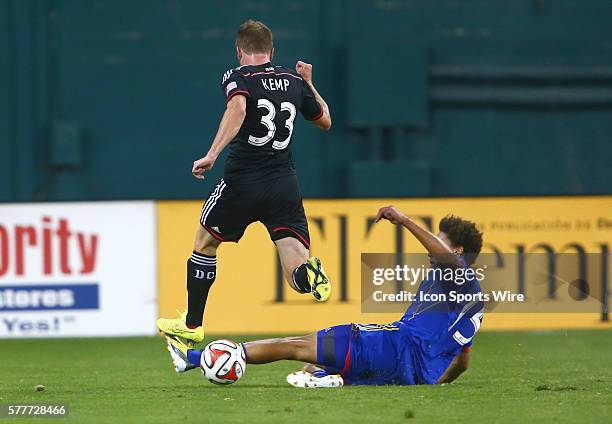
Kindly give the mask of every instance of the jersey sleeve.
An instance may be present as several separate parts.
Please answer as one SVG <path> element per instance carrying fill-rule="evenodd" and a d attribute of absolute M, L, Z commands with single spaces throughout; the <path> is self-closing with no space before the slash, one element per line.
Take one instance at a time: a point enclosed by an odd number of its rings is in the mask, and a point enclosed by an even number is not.
<path fill-rule="evenodd" d="M 233 96 L 238 95 L 242 95 L 248 97 L 250 96 L 250 92 L 247 86 L 245 78 L 238 72 L 236 70 L 230 69 L 224 73 L 222 80 L 221 85 L 222 90 L 226 98 L 227 103 Z"/>
<path fill-rule="evenodd" d="M 475 336 L 481 326 L 484 312 L 482 308 L 472 315 L 464 315 L 451 330 L 453 339 L 463 348 L 464 347 L 471 348 Z"/>
<path fill-rule="evenodd" d="M 300 111 L 306 120 L 314 121 L 322 117 L 323 113 L 323 109 L 316 100 L 311 88 L 306 82 L 302 80 L 303 92 L 302 97 L 303 95 Z"/>

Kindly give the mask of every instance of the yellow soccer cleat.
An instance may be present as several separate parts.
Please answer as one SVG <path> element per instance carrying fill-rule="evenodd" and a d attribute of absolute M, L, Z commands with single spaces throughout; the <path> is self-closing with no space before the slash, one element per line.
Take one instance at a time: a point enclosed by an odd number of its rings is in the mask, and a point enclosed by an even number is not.
<path fill-rule="evenodd" d="M 201 342 L 204 338 L 204 331 L 202 326 L 192 329 L 188 328 L 185 322 L 186 318 L 186 311 L 182 312 L 179 318 L 171 319 L 159 318 L 156 322 L 158 329 L 165 334 L 181 338 L 190 348 L 193 344 Z"/>
<path fill-rule="evenodd" d="M 320 260 L 316 257 L 310 257 L 306 263 L 307 277 L 311 287 L 311 291 L 316 300 L 320 302 L 324 302 L 327 301 L 331 293 L 331 282 L 325 273 Z"/>

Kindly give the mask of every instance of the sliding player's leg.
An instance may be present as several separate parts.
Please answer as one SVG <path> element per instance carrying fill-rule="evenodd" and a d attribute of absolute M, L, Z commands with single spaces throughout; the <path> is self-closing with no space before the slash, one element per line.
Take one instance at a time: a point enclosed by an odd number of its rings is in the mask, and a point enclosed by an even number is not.
<path fill-rule="evenodd" d="M 263 364 L 283 360 L 295 360 L 306 362 L 305 367 L 300 371 L 292 373 L 287 376 L 287 382 L 297 388 L 323 388 L 340 387 L 344 385 L 343 378 L 337 374 L 339 362 L 345 363 L 348 353 L 349 339 L 347 331 L 343 336 L 339 334 L 337 345 L 338 349 L 334 349 L 335 343 L 330 344 L 328 340 L 322 340 L 321 336 L 328 333 L 329 329 L 305 336 L 263 340 L 243 343 L 248 363 L 255 364 Z M 330 348 L 334 350 L 333 354 L 323 351 Z M 339 326 L 333 328 L 339 328 L 351 326 Z M 330 367 L 328 371 L 325 367 Z"/>
<path fill-rule="evenodd" d="M 157 320 L 158 329 L 167 334 L 181 337 L 186 340 L 197 344 L 203 340 L 204 334 L 202 323 L 204 312 L 210 289 L 216 279 L 216 251 L 220 242 L 210 235 L 203 227 L 199 226 L 195 239 L 193 252 L 187 263 L 187 272 L 186 276 L 188 296 L 188 308 L 180 317 L 171 319 L 161 318 Z"/>
<path fill-rule="evenodd" d="M 261 340 L 242 343 L 247 358 L 247 362 L 253 364 L 263 364 L 283 360 L 296 360 L 311 363 L 317 363 L 317 334 L 309 334 L 311 335 Z M 199 367 L 203 349 L 192 349 L 179 338 L 170 336 L 166 336 L 167 343 L 169 351 L 177 372 L 184 372 Z"/>
<path fill-rule="evenodd" d="M 284 360 L 295 360 L 317 365 L 324 368 L 329 374 L 347 371 L 350 364 L 351 324 L 330 327 L 313 334 L 291 337 L 260 340 L 242 343 L 249 364 L 264 364 Z M 203 350 L 191 349 L 178 338 L 167 336 L 168 347 L 174 362 L 177 366 L 177 359 L 185 363 L 176 371 L 181 372 L 198 367 Z"/>
<path fill-rule="evenodd" d="M 287 382 L 297 388 L 325 388 L 340 387 L 344 385 L 343 377 L 338 373 L 348 373 L 350 365 L 350 349 L 352 334 L 352 325 L 339 325 L 322 330 L 316 333 L 305 336 L 279 339 L 272 339 L 243 343 L 248 363 L 261 364 L 286 359 L 299 360 L 307 363 L 301 371 L 293 372 L 287 376 Z"/>
<path fill-rule="evenodd" d="M 326 328 L 315 333 L 302 336 L 260 340 L 243 343 L 248 363 L 257 364 L 263 364 L 283 360 L 296 360 L 323 367 L 330 373 L 338 373 L 346 371 L 350 364 L 350 347 L 352 335 L 352 324 L 345 324 Z"/>
<path fill-rule="evenodd" d="M 261 340 L 243 343 L 248 363 L 255 364 L 263 364 L 283 360 L 295 360 L 310 363 L 317 363 L 317 334 L 311 334 L 303 336 L 291 337 Z"/>
<path fill-rule="evenodd" d="M 321 388 L 340 387 L 344 385 L 343 377 L 337 374 L 338 370 L 347 371 L 350 363 L 350 343 L 351 325 L 345 325 L 326 329 L 311 335 L 246 342 L 242 344 L 248 363 L 255 364 L 263 364 L 283 360 L 294 360 L 303 361 L 307 363 L 303 370 L 287 375 L 287 382 L 295 387 L 306 388 Z M 204 350 L 191 349 L 179 338 L 171 336 L 166 336 L 168 347 L 176 372 L 182 373 L 199 367 L 201 363 L 201 358 Z"/>

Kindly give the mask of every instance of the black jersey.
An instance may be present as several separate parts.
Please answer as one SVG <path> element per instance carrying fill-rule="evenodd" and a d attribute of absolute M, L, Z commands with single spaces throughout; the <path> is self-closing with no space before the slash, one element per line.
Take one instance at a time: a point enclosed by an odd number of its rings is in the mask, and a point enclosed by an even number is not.
<path fill-rule="evenodd" d="M 248 183 L 271 179 L 295 174 L 290 147 L 296 115 L 298 109 L 307 120 L 316 120 L 322 116 L 323 110 L 316 100 L 310 87 L 296 71 L 283 67 L 268 63 L 261 65 L 247 65 L 228 70 L 223 76 L 221 86 L 227 101 L 236 95 L 244 95 L 247 99 L 245 119 L 238 133 L 229 146 L 229 155 L 225 163 L 224 179 L 229 182 Z"/>

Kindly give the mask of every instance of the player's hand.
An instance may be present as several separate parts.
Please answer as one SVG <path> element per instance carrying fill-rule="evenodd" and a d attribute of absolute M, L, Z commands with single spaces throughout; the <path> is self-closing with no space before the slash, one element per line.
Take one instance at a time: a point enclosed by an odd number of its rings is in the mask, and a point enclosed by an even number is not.
<path fill-rule="evenodd" d="M 193 162 L 192 173 L 195 178 L 200 179 L 204 179 L 203 174 L 208 171 L 212 169 L 216 160 L 216 158 L 210 155 L 206 155 L 206 156 L 200 159 Z"/>
<path fill-rule="evenodd" d="M 376 217 L 375 222 L 378 222 L 383 219 L 390 221 L 393 224 L 397 224 L 401 225 L 405 223 L 409 218 L 399 210 L 399 209 L 392 205 L 380 208 Z"/>
<path fill-rule="evenodd" d="M 298 61 L 296 64 L 296 71 L 303 77 L 305 81 L 311 83 L 312 81 L 312 65 L 308 63 L 306 63 L 302 61 Z"/>

